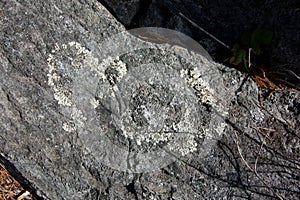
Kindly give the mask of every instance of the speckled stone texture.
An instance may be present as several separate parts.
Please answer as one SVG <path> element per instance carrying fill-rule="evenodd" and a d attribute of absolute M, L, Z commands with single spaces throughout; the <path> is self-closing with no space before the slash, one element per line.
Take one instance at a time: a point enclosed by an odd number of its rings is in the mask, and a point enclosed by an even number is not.
<path fill-rule="evenodd" d="M 278 91 L 267 95 L 267 91 L 262 91 L 262 99 L 258 98 L 258 88 L 251 80 L 247 80 L 238 72 L 211 61 L 202 56 L 175 45 L 147 42 L 130 35 L 111 15 L 102 5 L 93 0 L 79 1 L 0 1 L 0 150 L 1 156 L 15 166 L 38 196 L 44 199 L 226 199 L 234 198 L 257 199 L 270 199 L 274 198 L 295 199 L 299 198 L 299 132 L 299 93 L 290 91 Z M 149 152 L 153 152 L 151 159 L 143 160 Z M 162 155 L 172 160 L 162 159 Z"/>

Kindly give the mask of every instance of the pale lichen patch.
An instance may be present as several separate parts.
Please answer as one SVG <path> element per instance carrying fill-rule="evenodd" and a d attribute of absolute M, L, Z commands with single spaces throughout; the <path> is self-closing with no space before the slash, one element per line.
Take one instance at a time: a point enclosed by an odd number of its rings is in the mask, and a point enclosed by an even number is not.
<path fill-rule="evenodd" d="M 141 146 L 143 142 L 150 143 L 155 146 L 161 142 L 168 142 L 171 137 L 173 133 L 167 132 L 147 132 L 146 134 L 140 133 L 134 132 L 136 133 L 130 132 L 125 132 L 124 135 L 127 138 L 129 138 L 136 141 L 137 145 Z"/>
<path fill-rule="evenodd" d="M 72 102 L 68 94 L 70 92 L 62 88 L 55 87 L 53 88 L 54 90 L 54 97 L 58 102 L 58 104 L 70 107 L 72 106 Z"/>
<path fill-rule="evenodd" d="M 95 110 L 100 104 L 99 100 L 95 99 L 97 98 L 92 98 L 91 100 L 90 98 L 90 103 Z"/>
<path fill-rule="evenodd" d="M 195 136 L 191 134 L 186 134 L 185 133 L 184 138 L 180 139 L 182 140 L 177 140 L 169 145 L 169 150 L 171 150 L 173 152 L 180 154 L 182 156 L 184 156 L 192 152 L 195 152 L 197 149 L 198 144 L 197 143 L 195 140 Z"/>
<path fill-rule="evenodd" d="M 101 77 L 108 81 L 111 85 L 115 85 L 116 83 L 120 82 L 122 78 L 126 75 L 127 71 L 127 68 L 125 63 L 120 60 L 118 56 L 114 58 L 110 57 L 109 57 L 103 60 L 100 65 L 100 69 L 104 69 L 106 70 L 99 73 L 102 73 Z"/>
<path fill-rule="evenodd" d="M 217 129 L 215 129 L 218 134 L 221 135 L 223 132 L 227 124 L 225 123 L 219 123 L 221 124 L 217 127 L 215 128 Z"/>
<path fill-rule="evenodd" d="M 190 70 L 189 73 L 185 72 L 181 73 L 187 75 L 188 74 L 186 81 L 196 92 L 195 93 L 198 98 L 200 103 L 205 103 L 212 106 L 215 102 L 215 100 L 209 89 L 209 87 L 207 83 L 201 78 L 201 74 L 200 71 L 196 68 Z"/>
<path fill-rule="evenodd" d="M 76 126 L 80 127 L 80 128 L 84 127 L 85 122 L 87 119 L 83 114 L 81 110 L 77 109 L 76 107 L 72 107 L 72 111 L 71 116 L 74 122 L 76 122 Z"/>
<path fill-rule="evenodd" d="M 187 76 L 188 74 L 188 70 L 186 69 L 181 69 L 180 72 L 180 77 L 183 78 Z"/>
<path fill-rule="evenodd" d="M 60 105 L 68 107 L 71 109 L 71 121 L 63 123 L 63 129 L 68 132 L 76 131 L 76 127 L 83 127 L 87 117 L 84 117 L 82 111 L 77 108 L 72 101 L 72 84 L 67 81 L 71 80 L 76 73 L 75 69 L 78 69 L 84 67 L 84 62 L 86 58 L 90 58 L 89 61 L 91 61 L 93 57 L 89 51 L 78 42 L 73 41 L 66 44 L 59 45 L 57 42 L 54 46 L 54 48 L 48 56 L 47 60 L 48 68 L 48 85 L 53 89 L 54 93 L 54 98 L 57 102 Z M 94 59 L 92 64 L 97 65 L 97 59 Z M 97 104 L 94 102 L 94 106 Z"/>
<path fill-rule="evenodd" d="M 63 127 L 62 127 L 65 131 L 70 133 L 76 131 L 75 125 L 70 123 L 71 122 L 65 122 L 64 124 L 63 122 Z"/>

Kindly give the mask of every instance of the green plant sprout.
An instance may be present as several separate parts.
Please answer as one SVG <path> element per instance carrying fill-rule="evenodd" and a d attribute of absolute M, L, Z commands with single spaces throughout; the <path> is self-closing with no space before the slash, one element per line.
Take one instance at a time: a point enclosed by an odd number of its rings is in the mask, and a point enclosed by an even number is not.
<path fill-rule="evenodd" d="M 229 59 L 229 63 L 234 65 L 238 65 L 242 64 L 247 70 L 249 70 L 252 64 L 251 63 L 251 52 L 257 56 L 261 54 L 261 48 L 264 47 L 269 46 L 271 43 L 273 35 L 273 32 L 267 29 L 262 28 L 258 28 L 253 31 L 249 31 L 244 33 L 241 38 L 240 44 L 235 44 L 231 50 L 233 54 Z M 248 57 L 247 59 L 247 55 L 248 53 Z"/>

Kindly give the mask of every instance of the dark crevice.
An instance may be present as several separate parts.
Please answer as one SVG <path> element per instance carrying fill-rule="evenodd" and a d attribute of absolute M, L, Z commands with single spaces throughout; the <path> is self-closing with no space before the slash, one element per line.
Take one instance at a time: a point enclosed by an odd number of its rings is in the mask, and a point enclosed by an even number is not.
<path fill-rule="evenodd" d="M 108 10 L 111 15 L 113 15 L 114 18 L 119 22 L 124 25 L 124 24 L 120 18 L 119 19 L 119 14 L 114 11 L 106 2 L 105 0 L 96 0 L 101 4 Z"/>
<path fill-rule="evenodd" d="M 137 11 L 133 17 L 129 25 L 127 25 L 121 20 L 119 16 L 120 14 L 114 11 L 112 7 L 107 4 L 105 0 L 96 0 L 100 3 L 114 16 L 116 20 L 122 24 L 125 28 L 129 30 L 130 29 L 139 28 L 140 26 L 140 20 L 144 18 L 147 13 L 152 2 L 152 0 L 147 0 L 141 1 L 139 2 L 139 6 Z"/>
<path fill-rule="evenodd" d="M 137 12 L 132 19 L 130 24 L 125 28 L 127 29 L 131 29 L 140 27 L 140 19 L 144 17 L 145 17 L 146 14 L 152 2 L 152 0 L 143 0 L 145 1 L 140 1 L 140 3 L 139 8 Z"/>
<path fill-rule="evenodd" d="M 134 181 L 131 182 L 131 183 L 125 186 L 127 190 L 128 191 L 134 195 L 136 200 L 138 200 L 137 192 L 135 188 Z"/>

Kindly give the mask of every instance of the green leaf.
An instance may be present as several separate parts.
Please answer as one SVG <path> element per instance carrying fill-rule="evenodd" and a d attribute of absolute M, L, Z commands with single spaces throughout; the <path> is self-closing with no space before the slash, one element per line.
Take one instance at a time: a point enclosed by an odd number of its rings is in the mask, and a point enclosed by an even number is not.
<path fill-rule="evenodd" d="M 232 64 L 237 65 L 243 62 L 246 58 L 246 54 L 247 54 L 245 50 L 243 49 L 237 49 L 233 51 L 233 54 L 235 54 L 231 57 L 229 62 Z"/>
<path fill-rule="evenodd" d="M 262 28 L 258 28 L 253 31 L 248 31 L 243 34 L 241 40 L 241 44 L 246 47 L 248 48 L 252 48 L 255 54 L 259 55 L 261 50 L 261 47 L 270 45 L 272 40 L 273 34 L 273 32 L 267 29 Z"/>
<path fill-rule="evenodd" d="M 273 34 L 273 32 L 267 29 L 259 28 L 258 28 L 254 30 L 251 37 L 250 46 L 252 48 L 256 48 L 258 47 L 270 45 L 272 40 Z"/>
<path fill-rule="evenodd" d="M 246 31 L 248 32 L 244 32 L 241 38 L 241 44 L 244 46 L 249 47 L 251 42 L 252 32 L 253 31 Z"/>

